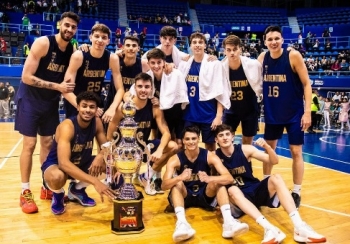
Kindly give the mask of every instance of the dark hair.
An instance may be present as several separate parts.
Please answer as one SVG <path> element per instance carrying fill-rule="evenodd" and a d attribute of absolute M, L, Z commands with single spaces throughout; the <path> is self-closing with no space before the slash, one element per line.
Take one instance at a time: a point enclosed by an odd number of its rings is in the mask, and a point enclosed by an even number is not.
<path fill-rule="evenodd" d="M 95 31 L 101 31 L 103 33 L 107 34 L 109 38 L 111 34 L 111 30 L 104 24 L 96 24 L 92 27 L 91 32 L 92 35 Z"/>
<path fill-rule="evenodd" d="M 65 18 L 70 18 L 74 20 L 78 25 L 80 21 L 80 16 L 73 12 L 64 12 L 61 16 L 60 22 L 61 21 Z"/>
<path fill-rule="evenodd" d="M 171 26 L 165 26 L 161 28 L 160 33 L 160 37 L 170 36 L 171 37 L 177 38 L 177 33 L 175 28 Z"/>
<path fill-rule="evenodd" d="M 138 74 L 135 76 L 135 86 L 138 80 L 141 80 L 146 81 L 150 81 L 152 85 L 152 78 L 149 74 L 142 72 Z"/>
<path fill-rule="evenodd" d="M 222 43 L 222 45 L 225 49 L 226 45 L 231 45 L 239 47 L 243 46 L 242 45 L 241 39 L 238 36 L 234 35 L 230 35 L 224 39 Z"/>
<path fill-rule="evenodd" d="M 196 133 L 198 136 L 199 138 L 200 134 L 200 130 L 197 126 L 193 125 L 192 126 L 188 126 L 183 129 L 181 137 L 183 139 L 186 133 L 187 132 Z"/>
<path fill-rule="evenodd" d="M 225 131 L 226 130 L 230 130 L 228 131 L 233 132 L 232 127 L 226 124 L 220 124 L 222 125 L 218 125 L 214 131 L 215 137 L 221 132 Z"/>
<path fill-rule="evenodd" d="M 189 39 L 190 44 L 191 44 L 193 39 L 195 38 L 202 39 L 205 43 L 206 45 L 207 43 L 207 41 L 205 37 L 202 33 L 200 33 L 194 32 L 196 33 L 192 33 Z"/>
<path fill-rule="evenodd" d="M 166 59 L 166 55 L 165 54 L 161 49 L 155 48 L 151 50 L 147 53 L 147 60 L 150 60 L 152 58 L 156 59 L 160 59 L 164 60 Z"/>
<path fill-rule="evenodd" d="M 282 34 L 282 31 L 280 27 L 278 26 L 269 26 L 265 29 L 264 34 L 265 35 L 270 32 L 278 32 Z"/>
<path fill-rule="evenodd" d="M 136 42 L 137 42 L 138 46 L 139 44 L 139 38 L 134 36 L 126 36 L 123 41 L 123 43 L 124 45 L 126 40 L 130 40 Z"/>
<path fill-rule="evenodd" d="M 96 102 L 96 105 L 100 104 L 100 99 L 94 92 L 86 91 L 82 91 L 84 92 L 79 93 L 76 98 L 76 101 L 78 105 L 79 105 L 82 100 L 91 101 L 92 101 Z"/>

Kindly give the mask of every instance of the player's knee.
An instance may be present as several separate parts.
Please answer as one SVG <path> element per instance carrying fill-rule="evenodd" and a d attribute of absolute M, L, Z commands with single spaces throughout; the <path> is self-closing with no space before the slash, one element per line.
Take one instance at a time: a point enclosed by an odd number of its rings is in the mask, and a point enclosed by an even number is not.
<path fill-rule="evenodd" d="M 284 183 L 282 176 L 279 174 L 274 174 L 270 176 L 269 180 L 271 180 L 274 185 L 280 185 Z"/>
<path fill-rule="evenodd" d="M 40 141 L 41 147 L 44 148 L 49 149 L 50 151 L 51 147 L 53 141 L 52 137 L 42 137 Z"/>
<path fill-rule="evenodd" d="M 61 171 L 58 169 L 54 169 L 56 170 L 50 170 L 46 172 L 45 173 L 44 178 L 46 183 L 51 189 L 56 190 L 60 189 L 61 188 L 65 185 L 66 179 L 65 174 Z"/>
<path fill-rule="evenodd" d="M 228 194 L 231 199 L 235 201 L 240 194 L 241 194 L 240 189 L 236 186 L 231 186 L 228 190 Z"/>

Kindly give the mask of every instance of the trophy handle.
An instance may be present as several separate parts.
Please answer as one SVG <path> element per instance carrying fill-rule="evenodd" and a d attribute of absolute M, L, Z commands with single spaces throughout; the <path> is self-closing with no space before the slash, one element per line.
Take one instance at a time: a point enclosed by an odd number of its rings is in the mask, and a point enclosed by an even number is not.
<path fill-rule="evenodd" d="M 112 153 L 112 148 L 115 147 L 115 146 L 119 141 L 121 137 L 120 132 L 116 131 L 113 132 L 113 137 L 116 139 L 112 140 L 111 147 L 111 151 Z"/>
<path fill-rule="evenodd" d="M 136 138 L 139 143 L 144 147 L 144 154 L 148 155 L 147 156 L 147 164 L 149 160 L 151 154 L 150 149 L 154 148 L 154 144 L 153 143 L 147 144 L 150 146 L 148 147 L 145 142 L 142 138 L 143 137 L 143 133 L 140 131 L 136 134 Z"/>

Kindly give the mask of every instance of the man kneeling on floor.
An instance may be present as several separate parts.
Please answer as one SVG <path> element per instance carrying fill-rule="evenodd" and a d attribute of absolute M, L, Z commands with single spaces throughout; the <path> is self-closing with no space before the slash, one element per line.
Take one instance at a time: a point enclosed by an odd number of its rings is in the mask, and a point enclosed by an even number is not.
<path fill-rule="evenodd" d="M 248 231 L 248 225 L 240 222 L 232 217 L 230 208 L 228 195 L 226 190 L 225 185 L 232 184 L 234 180 L 228 171 L 223 165 L 218 157 L 213 153 L 198 146 L 200 131 L 198 127 L 194 126 L 189 126 L 184 129 L 182 139 L 185 150 L 178 153 L 170 158 L 167 164 L 162 184 L 162 189 L 165 190 L 171 189 L 168 198 L 169 202 L 174 208 L 177 219 L 176 228 L 173 234 L 173 238 L 175 242 L 182 241 L 190 238 L 196 233 L 187 221 L 185 215 L 185 208 L 194 207 L 199 207 L 208 210 L 213 210 L 218 201 L 223 217 L 223 229 L 222 236 L 225 238 L 230 238 Z M 212 167 L 218 172 L 219 176 L 210 176 Z M 217 202 L 215 201 L 216 196 Z"/>
<path fill-rule="evenodd" d="M 53 195 L 51 209 L 54 214 L 61 214 L 65 212 L 64 195 L 65 192 L 63 188 L 68 178 L 79 180 L 79 182 L 72 181 L 69 186 L 68 191 L 68 196 L 70 200 L 77 200 L 81 205 L 91 207 L 96 205 L 95 200 L 89 197 L 85 191 L 86 187 L 91 184 L 95 187 L 95 189 L 101 196 L 103 202 L 103 194 L 114 200 L 115 193 L 97 178 L 101 173 L 105 172 L 105 164 L 103 158 L 103 153 L 102 149 L 98 155 L 92 157 L 93 142 L 95 136 L 99 145 L 107 142 L 106 138 L 100 118 L 95 117 L 99 102 L 99 98 L 92 92 L 82 92 L 77 97 L 77 107 L 78 113 L 77 115 L 66 119 L 57 127 L 52 147 L 48 156 L 41 168 L 46 186 L 53 191 Z"/>

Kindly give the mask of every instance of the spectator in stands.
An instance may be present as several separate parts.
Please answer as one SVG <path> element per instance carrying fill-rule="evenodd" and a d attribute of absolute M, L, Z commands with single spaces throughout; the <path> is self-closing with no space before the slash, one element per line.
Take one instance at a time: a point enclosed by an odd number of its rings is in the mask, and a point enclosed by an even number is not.
<path fill-rule="evenodd" d="M 138 39 L 138 34 L 136 30 L 134 30 L 132 36 L 137 37 Z"/>
<path fill-rule="evenodd" d="M 131 28 L 130 27 L 126 27 L 125 31 L 124 32 L 124 36 L 126 37 L 131 35 Z"/>
<path fill-rule="evenodd" d="M 321 68 L 324 70 L 326 70 L 327 64 L 327 60 L 326 56 L 323 56 L 320 62 L 321 62 Z"/>
<path fill-rule="evenodd" d="M 208 31 L 206 31 L 204 35 L 207 43 L 209 42 L 211 36 L 210 35 Z"/>
<path fill-rule="evenodd" d="M 7 45 L 5 41 L 1 36 L 0 39 L 0 56 L 5 56 L 7 47 Z M 3 58 L 1 58 L 0 61 L 1 61 L 0 63 L 5 63 L 5 59 Z"/>
<path fill-rule="evenodd" d="M 146 34 L 145 31 L 142 31 L 139 36 L 140 46 L 141 50 L 143 48 L 144 42 L 146 38 Z"/>
<path fill-rule="evenodd" d="M 24 16 L 22 18 L 22 29 L 24 30 L 28 30 L 28 25 L 30 24 L 30 20 L 27 15 L 28 14 L 24 14 Z"/>
<path fill-rule="evenodd" d="M 317 38 L 313 44 L 313 50 L 318 51 L 319 49 L 320 44 L 318 39 Z"/>
<path fill-rule="evenodd" d="M 314 62 L 314 59 L 311 54 L 308 59 L 305 61 L 310 62 Z"/>
<path fill-rule="evenodd" d="M 350 129 L 349 116 L 348 114 L 349 110 L 350 107 L 349 102 L 347 98 L 343 98 L 341 103 L 340 106 L 339 120 L 341 124 L 341 130 L 345 129 L 344 128 L 344 124 L 346 123 L 347 124 L 347 128 L 348 130 Z"/>
<path fill-rule="evenodd" d="M 333 63 L 332 67 L 331 65 L 331 70 L 334 71 L 338 71 L 342 68 L 341 67 L 338 60 L 336 60 L 335 63 Z"/>
<path fill-rule="evenodd" d="M 91 1 L 93 2 L 93 9 L 95 16 L 98 16 L 99 14 L 98 8 L 98 4 L 97 0 L 96 0 Z"/>
<path fill-rule="evenodd" d="M 298 41 L 297 42 L 299 46 L 300 47 L 303 43 L 303 39 L 301 31 L 298 36 Z"/>
<path fill-rule="evenodd" d="M 301 54 L 303 57 L 304 59 L 306 52 L 306 51 L 303 45 L 300 45 L 298 49 L 298 50 Z"/>
<path fill-rule="evenodd" d="M 116 36 L 115 43 L 118 44 L 121 40 L 121 34 L 122 36 L 121 30 L 118 26 L 115 32 Z"/>
<path fill-rule="evenodd" d="M 338 90 L 333 96 L 332 98 L 333 102 L 337 102 L 341 101 L 341 96 Z"/>
<path fill-rule="evenodd" d="M 312 44 L 311 40 L 312 36 L 312 35 L 311 31 L 309 31 L 306 38 L 305 37 L 305 42 L 307 50 L 310 48 L 311 48 Z"/>
<path fill-rule="evenodd" d="M 9 115 L 9 102 L 8 104 L 9 91 L 7 87 L 5 86 L 3 82 L 0 82 L 0 118 L 7 119 Z"/>
<path fill-rule="evenodd" d="M 343 92 L 340 93 L 341 97 L 341 100 L 345 99 L 344 98 L 348 99 L 348 96 Z"/>
<path fill-rule="evenodd" d="M 315 69 L 316 70 L 320 69 L 322 65 L 321 64 L 321 59 L 320 61 L 319 57 L 316 57 L 314 65 Z"/>
<path fill-rule="evenodd" d="M 327 39 L 325 45 L 325 51 L 331 51 L 332 47 L 332 45 L 329 39 Z"/>
<path fill-rule="evenodd" d="M 77 4 L 78 14 L 81 14 L 82 12 L 82 0 L 77 0 Z"/>
<path fill-rule="evenodd" d="M 349 64 L 345 61 L 347 60 L 343 59 L 342 60 L 340 64 L 340 71 L 348 71 L 349 69 Z"/>
<path fill-rule="evenodd" d="M 331 35 L 328 28 L 325 28 L 325 29 L 322 34 L 322 37 L 327 38 L 331 37 Z"/>
<path fill-rule="evenodd" d="M 29 44 L 27 41 L 23 47 L 23 53 L 24 57 L 28 57 L 30 51 Z"/>

